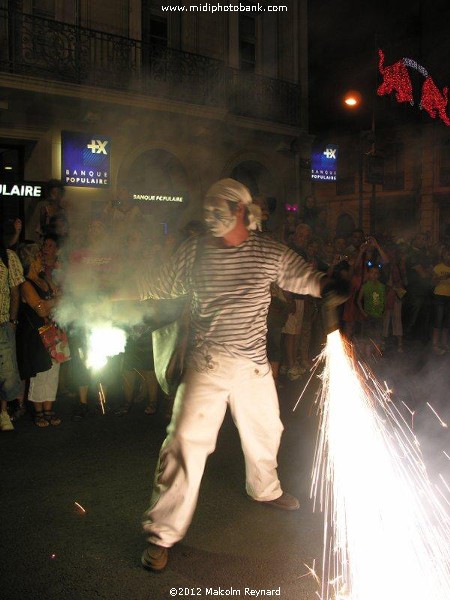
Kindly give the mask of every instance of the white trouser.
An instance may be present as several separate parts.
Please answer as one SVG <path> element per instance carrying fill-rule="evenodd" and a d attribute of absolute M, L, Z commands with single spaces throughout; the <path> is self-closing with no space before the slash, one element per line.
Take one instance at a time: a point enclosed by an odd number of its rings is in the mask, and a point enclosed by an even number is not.
<path fill-rule="evenodd" d="M 283 427 L 279 417 L 278 399 L 269 363 L 262 366 L 248 360 L 210 352 L 209 356 L 192 355 L 182 382 L 178 389 L 174 405 L 172 420 L 167 430 L 168 434 L 162 446 L 156 471 L 151 506 L 144 516 L 143 526 L 149 542 L 163 546 L 170 547 L 184 537 L 193 517 L 207 457 L 214 451 L 218 433 L 229 405 L 234 422 L 238 429 L 245 460 L 246 478 L 246 491 L 254 500 L 267 501 L 278 498 L 282 493 L 277 473 L 277 456 Z"/>

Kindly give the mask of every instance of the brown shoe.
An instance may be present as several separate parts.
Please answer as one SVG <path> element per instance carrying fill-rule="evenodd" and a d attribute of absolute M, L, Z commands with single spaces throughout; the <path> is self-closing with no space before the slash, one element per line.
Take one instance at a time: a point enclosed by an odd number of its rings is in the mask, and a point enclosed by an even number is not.
<path fill-rule="evenodd" d="M 268 501 L 262 501 L 261 504 L 266 505 L 283 510 L 296 510 L 300 508 L 300 503 L 298 499 L 289 493 L 283 492 L 281 496 L 274 500 Z"/>
<path fill-rule="evenodd" d="M 143 551 L 141 558 L 141 563 L 144 568 L 157 572 L 160 572 L 165 569 L 168 561 L 168 550 L 167 548 L 150 543 L 148 547 Z"/>

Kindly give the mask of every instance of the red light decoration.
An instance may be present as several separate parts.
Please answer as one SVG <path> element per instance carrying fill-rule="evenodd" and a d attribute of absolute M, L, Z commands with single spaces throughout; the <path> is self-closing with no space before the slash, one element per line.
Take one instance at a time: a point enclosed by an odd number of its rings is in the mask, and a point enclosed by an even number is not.
<path fill-rule="evenodd" d="M 447 114 L 446 110 L 448 102 L 448 87 L 444 87 L 442 92 L 437 86 L 425 68 L 412 59 L 404 58 L 389 66 L 384 66 L 384 52 L 379 48 L 379 70 L 383 80 L 376 92 L 380 96 L 395 93 L 395 97 L 398 103 L 408 102 L 414 106 L 413 89 L 408 69 L 415 69 L 425 77 L 422 86 L 419 108 L 426 111 L 432 119 L 438 117 L 448 126 L 450 126 L 450 120 Z"/>
<path fill-rule="evenodd" d="M 408 102 L 412 105 L 414 104 L 412 86 L 408 70 L 402 59 L 391 65 L 384 68 L 384 53 L 379 49 L 379 70 L 384 79 L 377 91 L 377 95 L 388 95 L 394 92 L 398 103 Z"/>
<path fill-rule="evenodd" d="M 450 120 L 446 113 L 446 109 L 448 102 L 448 88 L 444 86 L 442 93 L 429 75 L 423 83 L 420 107 L 428 112 L 428 113 L 434 120 L 437 116 L 448 126 L 450 126 Z"/>

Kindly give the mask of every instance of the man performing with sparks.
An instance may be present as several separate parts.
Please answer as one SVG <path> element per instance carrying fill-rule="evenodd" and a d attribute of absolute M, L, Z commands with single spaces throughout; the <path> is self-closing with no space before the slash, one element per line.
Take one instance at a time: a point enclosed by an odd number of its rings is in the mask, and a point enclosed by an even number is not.
<path fill-rule="evenodd" d="M 258 212 L 246 187 L 233 179 L 223 179 L 213 185 L 207 192 L 204 204 L 204 217 L 209 233 L 205 238 L 191 238 L 182 244 L 168 265 L 164 267 L 155 281 L 140 282 L 142 299 L 163 299 L 190 296 L 190 339 L 185 371 L 176 395 L 172 419 L 160 452 L 150 507 L 144 516 L 143 526 L 149 543 L 142 556 L 142 566 L 155 571 L 164 570 L 168 559 L 168 549 L 183 538 L 192 520 L 207 457 L 214 451 L 216 440 L 228 406 L 238 429 L 245 460 L 247 494 L 255 501 L 284 510 L 295 510 L 300 507 L 297 498 L 282 490 L 277 473 L 277 455 L 283 428 L 279 415 L 278 399 L 266 351 L 266 324 L 270 297 L 270 284 L 275 283 L 284 290 L 318 297 L 326 293 L 336 298 L 336 285 L 313 269 L 296 253 L 279 243 L 256 234 Z"/>

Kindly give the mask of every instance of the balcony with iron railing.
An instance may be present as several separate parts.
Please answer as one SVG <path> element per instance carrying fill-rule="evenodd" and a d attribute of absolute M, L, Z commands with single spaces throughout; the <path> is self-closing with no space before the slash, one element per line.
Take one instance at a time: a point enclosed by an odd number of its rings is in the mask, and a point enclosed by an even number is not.
<path fill-rule="evenodd" d="M 300 121 L 300 97 L 299 86 L 290 82 L 239 71 L 226 66 L 223 62 L 207 57 L 160 46 L 147 44 L 141 41 L 18 12 L 0 8 L 0 72 L 74 84 L 132 92 L 194 104 L 227 109 L 231 114 L 283 124 L 298 126 Z"/>

